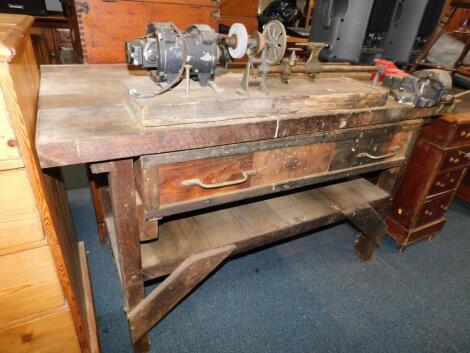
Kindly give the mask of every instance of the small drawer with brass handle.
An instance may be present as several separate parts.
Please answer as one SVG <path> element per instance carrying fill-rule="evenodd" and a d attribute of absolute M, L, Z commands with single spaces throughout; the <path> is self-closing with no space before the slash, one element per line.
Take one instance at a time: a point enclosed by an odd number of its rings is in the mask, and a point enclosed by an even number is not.
<path fill-rule="evenodd" d="M 242 172 L 243 178 L 236 180 L 227 181 L 218 183 L 208 184 L 203 182 L 199 179 L 194 179 L 184 180 L 180 183 L 184 186 L 192 186 L 196 185 L 204 189 L 213 189 L 227 187 L 245 183 L 246 182 L 247 182 L 250 177 L 256 175 L 256 171 L 245 171 L 247 172 Z"/>
<path fill-rule="evenodd" d="M 470 148 L 465 148 L 467 149 L 456 149 L 446 152 L 444 159 L 442 163 L 441 170 L 444 170 L 468 165 L 470 161 Z"/>
<path fill-rule="evenodd" d="M 442 196 L 432 199 L 425 202 L 420 213 L 417 217 L 415 227 L 417 227 L 425 225 L 441 218 L 445 215 L 450 201 L 452 197 L 452 193 L 448 193 Z"/>
<path fill-rule="evenodd" d="M 466 143 L 470 143 L 470 125 L 468 124 L 464 124 L 458 128 L 456 135 L 455 133 L 454 142 L 455 140 L 454 144 L 462 145 Z"/>
<path fill-rule="evenodd" d="M 394 146 L 391 148 L 391 152 L 383 154 L 373 154 L 369 152 L 364 152 L 358 153 L 357 157 L 362 158 L 368 158 L 374 160 L 380 160 L 393 157 L 397 155 L 398 154 L 400 150 L 400 146 Z"/>
<path fill-rule="evenodd" d="M 295 182 L 304 178 L 314 178 L 318 175 L 327 174 L 334 149 L 334 143 L 319 143 L 264 150 L 256 150 L 237 154 L 208 157 L 177 161 L 173 160 L 181 156 L 190 158 L 191 154 L 175 154 L 172 162 L 152 166 L 151 161 L 154 157 L 148 158 L 149 162 L 145 162 L 139 178 L 138 190 L 142 197 L 148 217 L 157 217 L 243 199 L 272 192 L 274 185 L 288 183 L 294 185 Z M 193 155 L 198 158 L 200 153 L 208 151 L 194 151 Z"/>
<path fill-rule="evenodd" d="M 456 188 L 461 178 L 464 169 L 460 169 L 456 170 L 448 171 L 437 175 L 427 195 L 430 196 L 444 192 L 452 190 Z"/>

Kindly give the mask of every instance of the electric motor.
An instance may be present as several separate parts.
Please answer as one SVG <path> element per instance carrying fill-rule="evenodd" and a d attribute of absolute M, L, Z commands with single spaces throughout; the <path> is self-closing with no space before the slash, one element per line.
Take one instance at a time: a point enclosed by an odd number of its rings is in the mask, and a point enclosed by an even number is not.
<path fill-rule="evenodd" d="M 198 24 L 190 26 L 185 32 L 181 32 L 176 26 L 170 23 L 150 23 L 147 27 L 147 34 L 143 37 L 126 42 L 126 50 L 127 62 L 132 65 L 141 66 L 150 70 L 153 78 L 158 82 L 170 85 L 181 78 L 186 65 L 190 66 L 190 74 L 192 79 L 199 81 L 202 86 L 206 86 L 215 73 L 215 68 L 219 58 L 219 52 L 217 42 L 217 34 L 210 26 Z"/>

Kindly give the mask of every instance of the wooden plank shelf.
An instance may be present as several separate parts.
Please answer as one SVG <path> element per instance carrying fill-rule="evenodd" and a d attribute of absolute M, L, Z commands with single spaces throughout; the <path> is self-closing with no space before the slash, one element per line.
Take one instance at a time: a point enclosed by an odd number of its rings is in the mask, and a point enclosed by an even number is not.
<path fill-rule="evenodd" d="M 192 255 L 231 244 L 236 244 L 235 254 L 299 234 L 316 228 L 334 223 L 346 219 L 345 214 L 369 205 L 375 208 L 383 207 L 391 201 L 388 193 L 364 179 L 360 178 L 336 184 L 236 206 L 169 221 L 161 224 L 159 231 L 159 238 L 154 241 L 141 244 L 142 263 L 144 278 L 147 280 L 171 273 L 180 263 Z M 108 230 L 112 233 L 113 227 L 108 225 Z"/>

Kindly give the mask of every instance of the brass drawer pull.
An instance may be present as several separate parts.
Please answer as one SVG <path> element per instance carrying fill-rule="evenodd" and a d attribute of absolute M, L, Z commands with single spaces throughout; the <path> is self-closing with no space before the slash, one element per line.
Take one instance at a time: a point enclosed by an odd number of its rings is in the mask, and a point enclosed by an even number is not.
<path fill-rule="evenodd" d="M 182 181 L 181 185 L 186 186 L 194 186 L 196 185 L 202 188 L 207 189 L 212 189 L 231 186 L 241 184 L 246 182 L 252 176 L 256 175 L 256 171 L 247 171 L 242 173 L 243 174 L 243 178 L 238 180 L 229 181 L 220 183 L 212 184 L 208 184 L 204 183 L 199 179 L 191 179 Z"/>
<path fill-rule="evenodd" d="M 464 158 L 469 159 L 470 159 L 470 152 L 467 153 L 462 151 L 459 151 L 459 155 L 462 155 Z"/>
<path fill-rule="evenodd" d="M 375 160 L 383 159 L 395 156 L 396 155 L 399 153 L 400 147 L 397 146 L 393 148 L 392 149 L 393 152 L 387 154 L 379 155 L 374 155 L 367 152 L 364 152 L 360 153 L 356 156 L 360 157 L 358 158 L 365 157 Z"/>

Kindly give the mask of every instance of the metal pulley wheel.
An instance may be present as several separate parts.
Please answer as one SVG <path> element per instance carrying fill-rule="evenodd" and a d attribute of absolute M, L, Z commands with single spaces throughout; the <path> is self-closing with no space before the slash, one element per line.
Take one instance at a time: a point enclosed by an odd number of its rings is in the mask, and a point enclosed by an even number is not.
<path fill-rule="evenodd" d="M 229 37 L 234 36 L 236 37 L 236 47 L 234 48 L 229 47 L 229 52 L 231 57 L 235 59 L 239 59 L 246 55 L 248 44 L 248 34 L 246 28 L 243 24 L 239 23 L 235 23 L 230 27 L 229 34 L 228 32 Z"/>
<path fill-rule="evenodd" d="M 286 51 L 287 43 L 287 35 L 284 26 L 280 21 L 276 20 L 272 20 L 264 27 L 263 34 L 266 42 L 265 53 L 266 62 L 270 65 L 275 65 L 280 63 L 284 56 Z"/>

